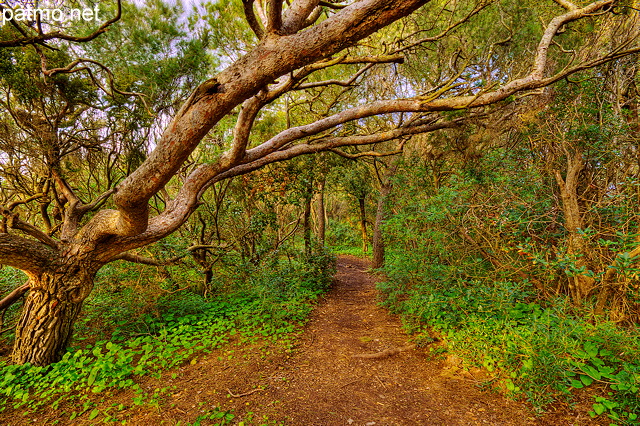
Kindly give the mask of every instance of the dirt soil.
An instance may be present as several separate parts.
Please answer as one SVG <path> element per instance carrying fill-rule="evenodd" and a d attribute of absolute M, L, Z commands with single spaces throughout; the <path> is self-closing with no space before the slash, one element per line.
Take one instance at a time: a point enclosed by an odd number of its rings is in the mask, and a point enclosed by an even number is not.
<path fill-rule="evenodd" d="M 161 399 L 157 409 L 138 411 L 127 417 L 127 425 L 173 425 L 194 422 L 199 415 L 218 406 L 235 414 L 233 424 L 315 426 L 344 425 L 368 426 L 405 425 L 593 425 L 598 423 L 561 405 L 551 408 L 553 412 L 541 418 L 535 416 L 525 404 L 509 400 L 493 390 L 482 390 L 477 386 L 489 378 L 489 373 L 478 370 L 464 371 L 456 357 L 437 356 L 426 348 L 417 348 L 410 344 L 398 318 L 377 305 L 376 277 L 367 273 L 368 261 L 343 255 L 339 260 L 334 286 L 314 311 L 294 350 L 289 352 L 265 348 L 258 344 L 252 347 L 231 345 L 175 370 L 165 373 L 161 379 L 145 379 L 141 385 L 149 390 L 170 385 L 171 391 Z M 104 408 L 119 403 L 130 404 L 132 394 L 123 391 L 104 402 Z M 51 413 L 43 418 L 30 420 L 29 424 L 50 424 L 57 416 Z M 70 424 L 93 424 L 87 420 L 76 420 Z M 67 424 L 63 418 L 57 417 L 59 424 Z M 201 424 L 215 424 L 208 419 Z"/>

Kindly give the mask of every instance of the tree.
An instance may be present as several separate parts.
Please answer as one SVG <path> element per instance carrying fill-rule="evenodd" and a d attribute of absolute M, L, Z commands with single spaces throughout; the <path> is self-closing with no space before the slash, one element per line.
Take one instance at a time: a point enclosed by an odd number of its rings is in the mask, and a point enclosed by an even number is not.
<path fill-rule="evenodd" d="M 0 239 L 0 263 L 22 269 L 29 277 L 29 291 L 16 332 L 13 362 L 46 365 L 61 358 L 84 300 L 90 294 L 95 274 L 105 264 L 120 259 L 134 260 L 129 251 L 154 243 L 176 231 L 196 209 L 203 193 L 214 183 L 253 171 L 268 164 L 318 152 L 398 140 L 413 135 L 456 126 L 491 105 L 508 100 L 517 93 L 545 87 L 573 73 L 637 51 L 638 14 L 624 2 L 601 0 L 580 6 L 566 0 L 555 0 L 559 7 L 544 9 L 536 2 L 531 3 L 548 23 L 532 47 L 531 69 L 525 72 L 515 68 L 490 71 L 483 80 L 471 60 L 448 49 L 451 67 L 433 84 L 409 90 L 399 98 L 372 100 L 363 95 L 365 102 L 341 106 L 340 111 L 330 110 L 325 118 L 283 130 L 264 142 L 251 140 L 251 130 L 262 109 L 275 103 L 287 92 L 334 86 L 354 86 L 358 76 L 379 64 L 397 63 L 419 47 L 442 42 L 493 4 L 490 0 L 469 4 L 416 0 L 361 0 L 344 4 L 306 0 L 293 0 L 290 5 L 281 0 L 243 1 L 246 20 L 258 39 L 245 54 L 214 76 L 198 85 L 154 142 L 154 147 L 137 168 L 92 202 L 82 200 L 73 188 L 57 178 L 56 188 L 65 198 L 62 228 L 50 234 L 21 219 L 13 207 L 1 210 L 5 220 Z M 215 160 L 195 166 L 179 183 L 173 179 L 212 128 L 240 106 L 233 135 Z M 395 40 L 393 47 L 368 50 L 358 42 L 409 15 L 417 19 L 390 28 L 387 35 Z M 351 67 L 360 64 L 364 69 L 350 81 L 315 80 L 313 76 L 333 66 Z M 166 188 L 176 188 L 162 210 L 152 216 L 149 202 Z M 599 38 L 603 33 L 594 28 L 618 28 L 616 37 Z M 385 114 L 388 118 L 363 127 L 362 121 Z M 7 201 L 21 206 L 34 201 L 28 197 Z M 495 54 L 482 56 L 485 64 L 494 62 Z M 493 44 L 480 53 L 497 51 Z M 449 111 L 470 111 L 466 114 L 445 114 Z M 588 31 L 581 28 L 582 21 L 589 21 Z M 108 197 L 107 208 L 99 208 Z M 411 15 L 424 5 L 420 13 Z"/>

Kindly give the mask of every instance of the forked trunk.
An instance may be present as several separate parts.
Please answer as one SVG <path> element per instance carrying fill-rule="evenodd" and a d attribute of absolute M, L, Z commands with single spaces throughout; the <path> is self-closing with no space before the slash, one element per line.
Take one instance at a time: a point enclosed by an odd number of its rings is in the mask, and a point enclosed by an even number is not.
<path fill-rule="evenodd" d="M 64 354 L 71 338 L 74 323 L 80 312 L 83 301 L 91 291 L 96 270 L 91 270 L 79 264 L 74 263 L 64 265 L 54 270 L 50 270 L 30 279 L 30 290 L 26 298 L 20 319 L 16 327 L 16 337 L 12 357 L 12 361 L 17 364 L 29 363 L 39 366 L 44 366 L 59 361 Z"/>
<path fill-rule="evenodd" d="M 591 269 L 591 250 L 588 243 L 580 232 L 585 227 L 578 199 L 578 180 L 584 165 L 581 152 L 577 152 L 572 155 L 567 155 L 567 171 L 564 180 L 559 171 L 555 171 L 555 177 L 559 187 L 565 221 L 565 228 L 568 234 L 567 254 L 575 256 L 576 260 L 575 264 L 576 268 Z M 570 277 L 568 282 L 570 294 L 576 305 L 589 295 L 594 287 L 594 279 L 588 274 L 578 274 Z"/>
<path fill-rule="evenodd" d="M 362 244 L 362 254 L 365 255 L 368 251 L 368 238 L 366 224 L 366 215 L 365 202 L 365 198 L 358 198 L 360 214 L 360 225 Z"/>

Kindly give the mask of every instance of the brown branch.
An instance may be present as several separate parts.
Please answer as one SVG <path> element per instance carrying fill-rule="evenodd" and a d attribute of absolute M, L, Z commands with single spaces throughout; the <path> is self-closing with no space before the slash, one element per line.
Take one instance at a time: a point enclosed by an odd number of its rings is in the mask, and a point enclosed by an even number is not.
<path fill-rule="evenodd" d="M 37 274 L 43 270 L 55 256 L 55 252 L 46 246 L 38 242 L 10 234 L 0 232 L 0 265 L 5 265 L 14 267 L 30 274 Z"/>
<path fill-rule="evenodd" d="M 348 159 L 352 159 L 353 160 L 364 157 L 382 157 L 391 156 L 395 155 L 402 154 L 404 146 L 409 139 L 403 139 L 396 150 L 379 152 L 380 151 L 367 151 L 351 154 L 335 148 L 329 149 L 329 151 Z"/>
<path fill-rule="evenodd" d="M 320 1 L 318 6 L 322 6 L 327 7 L 331 9 L 338 10 L 342 9 L 347 6 L 343 5 L 341 5 L 334 3 L 333 3 L 326 1 Z"/>
<path fill-rule="evenodd" d="M 283 0 L 268 0 L 267 3 L 268 7 L 267 24 L 267 33 L 279 33 L 282 27 L 282 12 Z"/>
<path fill-rule="evenodd" d="M 0 310 L 4 310 L 8 308 L 19 300 L 30 288 L 29 281 L 21 286 L 15 289 L 10 293 L 2 299 L 0 301 Z"/>
<path fill-rule="evenodd" d="M 294 0 L 290 7 L 285 12 L 282 27 L 283 34 L 293 34 L 308 26 L 308 18 L 319 4 L 319 0 Z"/>
<path fill-rule="evenodd" d="M 46 63 L 43 63 L 43 67 L 42 71 L 45 76 L 50 77 L 62 73 L 67 74 L 86 71 L 89 76 L 95 85 L 107 95 L 113 97 L 117 94 L 128 97 L 136 97 L 140 99 L 148 113 L 152 116 L 154 115 L 146 100 L 146 95 L 138 92 L 129 92 L 120 90 L 115 87 L 115 77 L 112 71 L 105 65 L 95 60 L 86 58 L 78 58 L 65 67 L 46 69 Z M 79 67 L 77 66 L 86 63 L 95 65 L 107 74 L 108 89 L 95 77 L 91 69 L 85 66 Z"/>
<path fill-rule="evenodd" d="M 167 266 L 176 264 L 180 263 L 181 259 L 185 257 L 187 254 L 164 260 L 160 260 L 135 254 L 129 252 L 125 252 L 114 258 L 113 260 L 120 260 L 127 261 L 133 263 L 142 264 L 152 266 Z"/>
<path fill-rule="evenodd" d="M 16 215 L 6 211 L 2 211 L 0 207 L 0 214 L 6 217 L 12 216 L 9 220 L 9 228 L 19 230 L 32 237 L 36 238 L 36 239 L 54 249 L 58 249 L 58 243 L 51 237 L 34 226 L 28 223 L 23 221 Z"/>
<path fill-rule="evenodd" d="M 253 9 L 254 4 L 254 0 L 242 0 L 245 17 L 249 26 L 254 33 L 259 39 L 263 38 L 265 34 L 263 29 L 257 19 Z"/>
<path fill-rule="evenodd" d="M 395 53 L 401 52 L 413 48 L 422 44 L 437 41 L 443 38 L 455 29 L 472 18 L 474 16 L 490 5 L 493 1 L 480 1 L 467 15 L 455 22 L 451 24 L 437 35 L 429 37 L 425 37 L 411 43 L 395 50 Z"/>
<path fill-rule="evenodd" d="M 23 204 L 27 204 L 30 202 L 43 197 L 47 195 L 44 193 L 39 193 L 31 196 L 25 199 L 21 200 L 17 200 L 10 203 L 6 206 L 7 210 L 11 211 L 17 207 L 18 206 Z"/>

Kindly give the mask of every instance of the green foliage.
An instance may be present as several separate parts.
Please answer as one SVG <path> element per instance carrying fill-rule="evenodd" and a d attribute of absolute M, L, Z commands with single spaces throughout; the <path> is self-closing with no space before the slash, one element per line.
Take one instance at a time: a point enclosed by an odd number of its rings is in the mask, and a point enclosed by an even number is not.
<path fill-rule="evenodd" d="M 378 285 L 384 296 L 384 304 L 401 315 L 408 330 L 415 333 L 416 341 L 430 341 L 436 336 L 445 342 L 447 350 L 464 359 L 468 366 L 483 367 L 492 377 L 487 381 L 516 398 L 525 398 L 540 410 L 556 399 L 570 399 L 574 389 L 585 388 L 594 398 L 590 416 L 606 416 L 615 424 L 638 424 L 640 372 L 640 335 L 637 328 L 622 328 L 604 319 L 585 316 L 587 305 L 575 305 L 558 291 L 567 278 L 578 274 L 591 275 L 599 280 L 607 269 L 591 272 L 578 263 L 579 256 L 560 243 L 568 234 L 558 223 L 556 202 L 550 194 L 553 183 L 530 159 L 538 154 L 527 149 L 494 150 L 485 153 L 482 158 L 459 165 L 451 158 L 441 164 L 409 158 L 395 179 L 396 194 L 392 206 L 394 214 L 386 223 L 385 234 L 389 236 L 385 272 L 389 281 Z M 579 238 L 599 246 L 602 253 L 627 253 L 637 245 L 636 233 L 631 228 L 625 197 L 611 194 L 606 209 L 620 208 L 618 215 L 598 212 L 600 221 L 577 231 Z M 612 264 L 625 279 L 636 280 L 638 269 L 634 258 L 620 254 Z M 433 180 L 453 165 L 458 169 L 445 180 Z M 618 230 L 594 227 L 607 226 L 615 219 L 622 225 Z M 441 352 L 442 345 L 433 348 Z"/>
<path fill-rule="evenodd" d="M 596 391 L 592 415 L 606 414 L 611 419 L 622 424 L 637 424 L 635 414 L 640 408 L 638 393 L 640 382 L 640 336 L 637 331 L 620 329 L 611 323 L 605 322 L 593 325 L 571 313 L 571 308 L 565 299 L 552 300 L 542 305 L 535 302 L 533 289 L 511 282 L 488 282 L 443 279 L 407 282 L 390 281 L 379 285 L 386 297 L 384 303 L 402 316 L 408 329 L 423 336 L 435 333 L 446 342 L 448 350 L 459 355 L 471 366 L 481 366 L 494 375 L 492 380 L 502 384 L 507 391 L 516 397 L 525 397 L 536 407 L 540 409 L 559 397 L 568 398 L 571 389 L 592 386 L 605 391 Z M 398 258 L 387 267 L 392 272 L 398 268 Z M 437 269 L 432 264 L 429 270 Z"/>
<path fill-rule="evenodd" d="M 355 227 L 340 221 L 329 219 L 327 228 L 326 241 L 327 245 L 331 247 L 336 252 L 343 253 L 351 247 L 358 252 L 351 254 L 362 255 L 359 239 L 359 235 Z"/>

